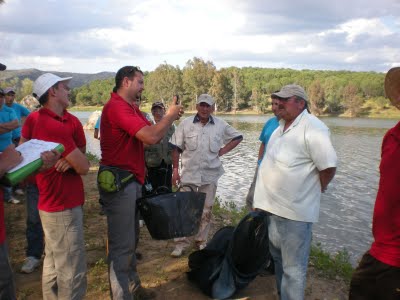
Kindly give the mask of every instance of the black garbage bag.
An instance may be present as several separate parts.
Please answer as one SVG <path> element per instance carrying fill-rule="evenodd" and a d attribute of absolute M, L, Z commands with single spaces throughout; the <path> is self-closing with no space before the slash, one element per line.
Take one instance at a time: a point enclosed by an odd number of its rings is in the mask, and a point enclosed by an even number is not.
<path fill-rule="evenodd" d="M 245 216 L 233 230 L 232 227 L 225 227 L 219 230 L 213 237 L 205 249 L 194 252 L 189 256 L 189 266 L 188 279 L 195 283 L 204 293 L 213 298 L 220 299 L 225 299 L 231 297 L 236 291 L 245 287 L 272 261 L 269 251 L 268 226 L 267 221 L 268 214 L 260 211 L 252 212 Z M 215 251 L 215 245 L 219 245 L 218 251 Z"/>
<path fill-rule="evenodd" d="M 234 226 L 226 226 L 217 231 L 207 245 L 203 250 L 193 252 L 189 256 L 188 263 L 190 270 L 187 274 L 188 279 L 196 284 L 202 291 L 202 292 L 211 297 L 212 295 L 212 287 L 214 282 L 219 275 L 222 264 L 231 239 L 234 231 Z"/>
<path fill-rule="evenodd" d="M 155 193 L 152 195 L 143 197 L 137 200 L 137 204 L 140 212 L 153 239 L 159 240 L 163 240 L 194 235 L 198 232 L 205 201 L 206 193 L 194 192 L 193 190 L 182 192 L 179 190 L 176 192 Z"/>
<path fill-rule="evenodd" d="M 228 257 L 234 270 L 239 276 L 251 278 L 257 276 L 261 270 L 265 268 L 271 258 L 269 251 L 269 245 L 267 217 L 267 213 L 263 212 L 251 212 L 244 218 L 240 222 L 235 229 L 235 231 L 230 246 L 230 254 Z"/>

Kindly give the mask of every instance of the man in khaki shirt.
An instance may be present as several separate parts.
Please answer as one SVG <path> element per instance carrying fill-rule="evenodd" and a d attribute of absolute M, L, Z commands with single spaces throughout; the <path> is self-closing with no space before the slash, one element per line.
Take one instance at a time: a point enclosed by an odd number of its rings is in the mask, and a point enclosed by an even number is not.
<path fill-rule="evenodd" d="M 172 185 L 180 184 L 184 186 L 190 186 L 195 190 L 206 193 L 206 197 L 199 232 L 194 238 L 198 249 L 202 249 L 205 247 L 210 226 L 211 215 L 217 187 L 217 182 L 224 172 L 220 157 L 235 148 L 243 139 L 242 135 L 235 129 L 223 120 L 211 115 L 215 107 L 215 101 L 209 94 L 203 94 L 198 97 L 196 106 L 197 114 L 185 119 L 180 123 L 170 141 L 175 147 L 172 154 L 173 166 Z M 175 240 L 176 244 L 175 248 L 171 254 L 174 257 L 180 257 L 186 248 L 190 246 L 191 242 L 188 238 L 179 238 Z M 179 160 L 180 156 L 182 163 L 181 173 L 179 173 Z M 183 190 L 191 190 L 189 189 L 183 188 Z"/>

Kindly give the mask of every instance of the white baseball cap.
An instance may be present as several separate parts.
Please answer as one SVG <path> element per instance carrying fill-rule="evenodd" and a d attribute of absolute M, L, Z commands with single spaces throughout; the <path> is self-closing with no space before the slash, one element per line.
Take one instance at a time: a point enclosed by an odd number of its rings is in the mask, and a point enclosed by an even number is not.
<path fill-rule="evenodd" d="M 211 106 L 215 104 L 215 102 L 212 96 L 211 96 L 207 94 L 201 94 L 198 98 L 197 100 L 197 104 L 204 103 L 206 103 Z"/>
<path fill-rule="evenodd" d="M 36 94 L 36 95 L 38 99 L 44 94 L 54 85 L 59 82 L 63 81 L 67 81 L 71 79 L 72 79 L 72 77 L 68 77 L 62 78 L 51 73 L 45 73 L 37 78 L 33 86 L 33 93 Z"/>

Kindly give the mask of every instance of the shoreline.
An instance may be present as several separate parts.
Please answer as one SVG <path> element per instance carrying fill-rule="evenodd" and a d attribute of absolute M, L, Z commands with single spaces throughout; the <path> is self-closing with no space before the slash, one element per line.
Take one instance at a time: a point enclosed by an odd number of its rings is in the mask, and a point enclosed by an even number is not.
<path fill-rule="evenodd" d="M 370 119 L 381 119 L 396 120 L 400 120 L 400 111 L 393 107 L 381 110 L 375 110 L 371 113 L 363 113 L 356 117 L 352 117 L 347 114 L 322 114 L 316 117 L 326 118 L 328 117 L 332 118 L 355 119 L 355 118 Z M 272 111 L 268 111 L 265 113 L 260 113 L 256 111 L 250 110 L 239 110 L 235 112 L 214 112 L 215 115 L 255 115 L 259 116 L 266 115 L 272 115 Z M 71 106 L 67 109 L 72 112 L 87 111 L 91 112 L 98 111 L 102 111 L 102 106 Z M 144 104 L 141 110 L 145 112 L 150 113 L 150 104 Z M 185 114 L 195 114 L 197 111 L 187 110 L 186 109 Z"/>

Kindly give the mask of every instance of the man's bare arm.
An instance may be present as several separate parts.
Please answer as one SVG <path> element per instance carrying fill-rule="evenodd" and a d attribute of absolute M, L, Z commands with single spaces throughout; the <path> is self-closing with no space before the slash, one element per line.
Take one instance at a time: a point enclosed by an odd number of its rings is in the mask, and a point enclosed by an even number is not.
<path fill-rule="evenodd" d="M 236 147 L 243 139 L 243 137 L 241 137 L 233 139 L 222 148 L 219 151 L 219 156 L 221 156 L 227 153 Z"/>
<path fill-rule="evenodd" d="M 11 143 L 0 155 L 0 178 L 9 170 L 19 164 L 22 160 L 22 158 L 19 152 L 15 150 L 15 146 Z"/>
<path fill-rule="evenodd" d="M 334 177 L 335 176 L 336 168 L 327 168 L 327 169 L 319 171 L 319 175 L 321 184 L 321 191 L 324 192 L 326 191 L 328 185 Z"/>
<path fill-rule="evenodd" d="M 17 119 L 14 120 L 9 122 L 1 123 L 0 124 L 0 134 L 6 133 L 11 131 L 19 127 L 19 124 Z"/>
<path fill-rule="evenodd" d="M 89 172 L 90 164 L 85 154 L 78 148 L 76 148 L 66 156 L 65 159 L 68 163 L 77 173 L 81 175 L 85 175 Z M 57 163 L 56 166 L 57 168 Z"/>
<path fill-rule="evenodd" d="M 174 121 L 180 118 L 183 113 L 183 109 L 182 105 L 177 104 L 173 101 L 172 101 L 168 110 L 165 116 L 159 122 L 154 125 L 150 126 L 146 126 L 142 128 L 136 133 L 135 137 L 142 141 L 145 144 L 151 145 L 159 142 L 163 138 Z"/>
<path fill-rule="evenodd" d="M 263 157 L 265 149 L 265 144 L 262 142 L 259 148 L 258 159 L 259 162 Z"/>

